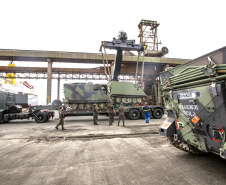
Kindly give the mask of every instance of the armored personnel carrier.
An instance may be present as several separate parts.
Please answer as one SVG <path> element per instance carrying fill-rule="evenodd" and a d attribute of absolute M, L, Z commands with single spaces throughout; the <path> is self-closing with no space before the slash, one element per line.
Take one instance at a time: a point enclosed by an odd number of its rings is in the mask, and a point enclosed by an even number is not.
<path fill-rule="evenodd" d="M 111 81 L 107 84 L 108 88 L 108 94 L 114 102 L 115 103 L 115 107 L 119 108 L 120 103 L 122 103 L 127 106 L 139 106 L 145 100 L 147 95 L 144 92 L 138 85 L 131 82 L 125 82 Z"/>
<path fill-rule="evenodd" d="M 226 70 L 226 47 L 224 47 L 193 60 L 183 65 L 181 65 L 160 74 L 162 96 L 168 113 L 168 119 L 160 126 L 159 131 L 160 134 L 167 137 L 172 145 L 182 150 L 193 154 L 214 153 L 219 155 L 225 159 L 226 157 L 226 134 L 225 136 L 226 128 Z"/>
<path fill-rule="evenodd" d="M 111 81 L 105 85 L 101 84 L 85 83 L 80 83 L 64 84 L 64 94 L 65 98 L 62 102 L 59 100 L 54 100 L 51 106 L 61 106 L 63 102 L 63 105 L 68 108 L 65 111 L 65 116 L 92 115 L 93 107 L 94 104 L 98 105 L 99 109 L 99 114 L 107 115 L 107 111 L 106 107 L 109 101 L 113 101 L 116 112 L 117 112 L 121 102 L 125 108 L 125 116 L 130 119 L 136 119 L 143 118 L 143 114 L 142 109 L 144 100 L 146 99 L 146 95 L 142 89 L 137 87 L 137 85 L 131 82 L 123 82 Z M 157 119 L 161 118 L 163 114 L 163 110 L 161 106 L 155 105 L 150 106 L 152 116 Z"/>
<path fill-rule="evenodd" d="M 82 110 L 84 110 L 88 113 L 92 113 L 93 105 L 97 104 L 100 109 L 101 110 L 105 109 L 106 106 L 108 102 L 109 98 L 107 94 L 107 85 L 103 85 L 90 83 L 74 83 L 70 84 L 64 84 L 64 92 L 65 98 L 63 102 L 65 106 L 71 109 L 70 113 L 81 113 L 85 112 Z M 69 110 L 66 111 L 69 113 Z"/>

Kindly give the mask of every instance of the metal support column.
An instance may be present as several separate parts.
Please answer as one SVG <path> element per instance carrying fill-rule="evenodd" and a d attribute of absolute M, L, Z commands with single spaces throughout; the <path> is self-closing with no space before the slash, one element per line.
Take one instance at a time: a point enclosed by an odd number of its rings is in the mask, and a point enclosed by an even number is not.
<path fill-rule="evenodd" d="M 58 82 L 58 88 L 57 86 L 58 89 L 57 94 L 57 98 L 59 101 L 60 97 L 60 74 L 58 74 L 58 80 L 57 78 Z"/>
<path fill-rule="evenodd" d="M 52 83 L 52 61 L 49 59 L 47 59 L 48 64 L 47 71 L 47 97 L 46 101 L 47 105 L 50 104 L 51 104 L 51 97 Z"/>
<path fill-rule="evenodd" d="M 114 74 L 114 63 L 113 61 L 110 65 L 110 73 L 113 74 Z M 110 77 L 109 80 L 112 80 Z"/>

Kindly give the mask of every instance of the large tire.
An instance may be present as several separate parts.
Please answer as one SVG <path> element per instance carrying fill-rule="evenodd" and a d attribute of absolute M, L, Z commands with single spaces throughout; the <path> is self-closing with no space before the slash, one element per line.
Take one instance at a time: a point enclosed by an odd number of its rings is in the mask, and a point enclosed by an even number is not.
<path fill-rule="evenodd" d="M 129 119 L 134 120 L 136 120 L 140 118 L 140 113 L 137 109 L 134 109 L 130 110 L 130 111 L 128 115 Z"/>
<path fill-rule="evenodd" d="M 155 119 L 159 119 L 162 118 L 163 114 L 163 113 L 162 109 L 158 108 L 156 108 L 155 110 L 154 108 L 153 114 L 152 114 Z"/>
<path fill-rule="evenodd" d="M 52 106 L 61 106 L 62 104 L 61 100 L 56 99 L 52 102 Z"/>
<path fill-rule="evenodd" d="M 35 117 L 35 121 L 38 123 L 42 123 L 46 122 L 47 118 L 47 114 L 44 112 L 38 112 Z"/>
<path fill-rule="evenodd" d="M 47 114 L 46 122 L 48 122 L 50 118 L 49 114 L 48 116 Z"/>
<path fill-rule="evenodd" d="M 124 114 L 127 119 L 129 119 L 129 113 L 128 112 L 124 112 L 126 113 Z"/>

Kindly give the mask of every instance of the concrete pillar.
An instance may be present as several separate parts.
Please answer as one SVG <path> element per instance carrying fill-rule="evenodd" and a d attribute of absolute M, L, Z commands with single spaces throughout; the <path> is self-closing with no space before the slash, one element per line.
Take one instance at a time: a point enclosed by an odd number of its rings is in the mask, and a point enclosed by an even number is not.
<path fill-rule="evenodd" d="M 60 74 L 58 74 L 58 85 L 57 89 L 58 87 L 57 96 L 58 101 L 60 98 Z"/>
<path fill-rule="evenodd" d="M 51 97 L 52 83 L 52 61 L 49 59 L 47 59 L 48 64 L 47 71 L 47 97 L 46 102 L 47 104 L 51 104 Z"/>
<path fill-rule="evenodd" d="M 110 65 L 111 77 L 111 79 L 109 80 L 111 80 L 114 73 L 114 63 L 113 61 Z"/>
<path fill-rule="evenodd" d="M 160 81 L 155 82 L 157 83 L 158 91 L 158 105 L 162 105 L 162 101 L 161 92 L 161 88 Z"/>

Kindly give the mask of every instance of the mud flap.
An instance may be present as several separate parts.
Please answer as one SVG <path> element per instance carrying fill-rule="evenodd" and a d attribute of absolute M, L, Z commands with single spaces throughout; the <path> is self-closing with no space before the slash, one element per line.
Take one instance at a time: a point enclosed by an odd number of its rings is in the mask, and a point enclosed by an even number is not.
<path fill-rule="evenodd" d="M 175 122 L 174 118 L 166 118 L 168 119 L 164 121 L 159 128 L 159 134 L 166 137 L 169 137 L 177 133 L 176 132 Z"/>

